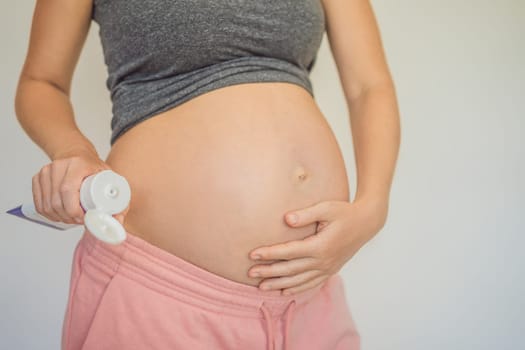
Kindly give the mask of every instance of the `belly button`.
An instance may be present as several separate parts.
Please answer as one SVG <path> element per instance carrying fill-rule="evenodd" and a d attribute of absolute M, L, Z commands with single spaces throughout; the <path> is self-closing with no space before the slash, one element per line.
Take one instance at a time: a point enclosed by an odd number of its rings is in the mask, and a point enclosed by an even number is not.
<path fill-rule="evenodd" d="M 294 178 L 298 179 L 300 181 L 304 181 L 308 178 L 308 174 L 304 168 L 305 167 L 300 166 L 296 168 L 294 172 Z"/>

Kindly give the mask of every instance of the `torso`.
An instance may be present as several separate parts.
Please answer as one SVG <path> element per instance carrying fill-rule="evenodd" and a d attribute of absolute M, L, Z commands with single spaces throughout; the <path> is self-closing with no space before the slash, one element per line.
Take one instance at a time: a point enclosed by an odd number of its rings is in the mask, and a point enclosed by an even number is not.
<path fill-rule="evenodd" d="M 129 211 L 123 222 L 127 231 L 187 261 L 218 275 L 244 284 L 257 285 L 261 279 L 249 277 L 247 271 L 257 263 L 249 259 L 249 252 L 258 247 L 302 238 L 316 233 L 316 223 L 293 229 L 283 219 L 287 211 L 307 207 L 324 200 L 349 200 L 348 180 L 343 158 L 332 130 L 312 97 L 300 86 L 287 83 L 248 83 L 229 86 L 205 93 L 172 109 L 140 122 L 116 140 L 106 160 L 110 167 L 129 181 L 132 193 Z"/>

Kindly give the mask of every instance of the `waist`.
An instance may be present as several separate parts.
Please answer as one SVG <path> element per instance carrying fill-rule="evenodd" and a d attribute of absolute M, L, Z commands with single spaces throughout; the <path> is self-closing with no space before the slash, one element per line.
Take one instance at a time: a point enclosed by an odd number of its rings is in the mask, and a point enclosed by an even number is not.
<path fill-rule="evenodd" d="M 294 299 L 300 305 L 314 297 L 324 284 L 298 294 L 289 296 L 281 295 L 279 290 L 262 291 L 255 287 L 236 282 L 211 273 L 201 268 L 163 250 L 128 232 L 125 242 L 119 245 L 112 245 L 99 240 L 86 229 L 83 234 L 79 243 L 85 247 L 89 253 L 88 262 L 84 261 L 84 267 L 88 273 L 102 273 L 110 277 L 117 273 L 135 281 L 148 288 L 191 305 L 218 312 L 226 312 L 231 315 L 254 317 L 260 317 L 259 306 L 262 300 L 273 314 L 279 315 L 283 313 L 288 303 Z M 340 276 L 333 276 L 334 280 Z"/>
<path fill-rule="evenodd" d="M 348 200 L 349 191 L 344 162 L 336 140 L 327 122 L 306 90 L 291 84 L 265 83 L 234 85 L 204 94 L 168 111 L 143 121 L 118 138 L 105 161 L 117 172 L 127 179 L 131 187 L 130 209 L 124 221 L 127 230 L 156 246 L 209 271 L 238 282 L 255 285 L 261 280 L 249 277 L 246 272 L 253 263 L 248 256 L 249 252 L 257 247 L 306 237 L 316 232 L 316 224 L 293 228 L 285 223 L 284 216 L 287 211 L 309 206 L 323 200 Z"/>

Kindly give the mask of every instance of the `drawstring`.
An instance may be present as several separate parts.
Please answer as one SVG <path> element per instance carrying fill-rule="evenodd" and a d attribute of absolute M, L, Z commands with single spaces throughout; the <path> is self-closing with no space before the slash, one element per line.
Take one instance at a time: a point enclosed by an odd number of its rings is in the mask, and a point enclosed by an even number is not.
<path fill-rule="evenodd" d="M 267 350 L 274 350 L 275 345 L 274 342 L 274 331 L 272 323 L 272 319 L 270 313 L 264 304 L 264 301 L 263 301 L 260 308 L 262 310 L 264 318 L 266 322 L 267 334 Z M 292 300 L 289 305 L 286 311 L 286 315 L 284 329 L 284 336 L 283 334 L 284 342 L 284 350 L 289 350 L 288 343 L 289 338 L 288 335 L 288 331 L 290 323 L 290 317 L 295 307 L 296 301 Z"/>
<path fill-rule="evenodd" d="M 264 300 L 261 306 L 266 323 L 267 333 L 267 349 L 270 350 L 274 350 L 274 339 L 272 321 L 270 313 L 264 305 Z"/>
<path fill-rule="evenodd" d="M 290 317 L 289 317 L 292 313 L 291 309 L 292 310 L 294 310 L 296 302 L 295 300 L 292 300 L 286 312 L 286 318 L 284 332 L 284 350 L 288 350 L 289 349 L 288 344 L 288 338 L 289 340 L 288 334 L 288 330 L 290 321 Z"/>

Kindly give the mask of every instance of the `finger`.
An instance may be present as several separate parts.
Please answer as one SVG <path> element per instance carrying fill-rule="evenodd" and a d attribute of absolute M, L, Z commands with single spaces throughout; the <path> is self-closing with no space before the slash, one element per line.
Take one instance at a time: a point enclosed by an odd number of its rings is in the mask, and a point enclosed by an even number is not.
<path fill-rule="evenodd" d="M 37 213 L 42 214 L 43 212 L 42 201 L 42 197 L 41 188 L 39 180 L 39 172 L 32 177 L 32 190 L 34 206 Z"/>
<path fill-rule="evenodd" d="M 61 218 L 55 212 L 52 207 L 51 200 L 51 183 L 50 164 L 44 166 L 40 172 L 39 178 L 42 195 L 42 207 L 44 216 L 54 221 L 61 221 Z"/>
<path fill-rule="evenodd" d="M 323 283 L 329 276 L 322 274 L 322 275 L 315 277 L 314 278 L 309 280 L 302 284 L 289 288 L 283 290 L 282 293 L 284 295 L 289 295 L 298 293 L 315 287 L 318 285 Z"/>
<path fill-rule="evenodd" d="M 82 225 L 85 213 L 80 203 L 80 188 L 83 178 L 73 165 L 70 163 L 74 161 L 73 159 L 69 164 L 60 187 L 60 190 L 66 213 L 78 223 Z"/>
<path fill-rule="evenodd" d="M 60 187 L 67 164 L 62 161 L 54 162 L 51 167 L 51 201 L 52 207 L 56 214 L 60 217 L 60 221 L 67 223 L 73 223 L 72 219 L 68 216 L 65 210 L 60 190 Z"/>
<path fill-rule="evenodd" d="M 271 264 L 257 265 L 253 266 L 249 271 L 249 277 L 261 277 L 266 278 L 293 275 L 309 270 L 313 268 L 316 260 L 312 258 L 308 257 L 306 258 L 301 258 L 295 259 L 276 262 Z"/>
<path fill-rule="evenodd" d="M 260 290 L 276 290 L 286 288 L 291 288 L 303 284 L 319 275 L 322 271 L 317 270 L 309 270 L 295 275 L 269 279 L 264 279 L 259 285 Z"/>
<path fill-rule="evenodd" d="M 294 210 L 286 213 L 285 218 L 286 222 L 291 226 L 295 227 L 300 226 L 304 226 L 312 223 L 326 221 L 332 221 L 336 216 L 336 212 L 339 208 L 337 201 L 321 201 L 309 207 L 298 210 Z"/>
<path fill-rule="evenodd" d="M 289 260 L 304 257 L 311 257 L 315 255 L 315 246 L 316 242 L 315 238 L 316 234 L 313 234 L 303 239 L 297 240 L 293 240 L 270 246 L 259 248 L 251 252 L 250 257 L 255 260 Z"/>

